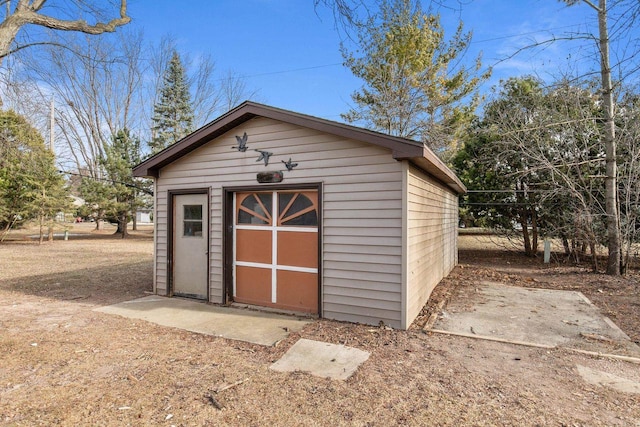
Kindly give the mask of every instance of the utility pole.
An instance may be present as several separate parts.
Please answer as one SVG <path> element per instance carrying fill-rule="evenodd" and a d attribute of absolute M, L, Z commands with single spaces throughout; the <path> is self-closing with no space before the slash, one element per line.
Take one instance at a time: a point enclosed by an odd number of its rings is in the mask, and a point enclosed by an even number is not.
<path fill-rule="evenodd" d="M 49 143 L 49 147 L 51 151 L 55 154 L 54 140 L 55 132 L 54 128 L 55 124 L 55 102 L 53 98 L 51 100 L 50 111 L 49 136 L 50 138 Z"/>
<path fill-rule="evenodd" d="M 50 121 L 49 125 L 50 129 L 49 138 L 50 138 L 49 143 L 49 147 L 55 158 L 54 135 L 55 113 L 55 107 L 54 100 L 52 97 L 51 101 L 50 112 Z M 53 222 L 57 219 L 54 217 L 49 225 L 48 232 L 48 240 L 53 242 L 54 238 Z"/>

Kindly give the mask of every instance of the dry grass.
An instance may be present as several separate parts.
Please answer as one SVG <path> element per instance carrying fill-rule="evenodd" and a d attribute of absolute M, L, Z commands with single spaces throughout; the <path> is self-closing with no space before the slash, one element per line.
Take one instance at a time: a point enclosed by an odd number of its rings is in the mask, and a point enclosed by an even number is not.
<path fill-rule="evenodd" d="M 151 289 L 152 247 L 150 237 L 142 233 L 135 239 L 122 241 L 108 236 L 39 245 L 18 240 L 0 246 L 0 406 L 0 424 L 13 426 L 54 425 L 275 425 L 364 425 L 377 426 L 400 425 L 577 425 L 640 425 L 640 397 L 584 383 L 576 373 L 577 363 L 640 381 L 638 365 L 568 353 L 424 333 L 419 327 L 405 332 L 324 320 L 315 322 L 275 347 L 265 347 L 182 331 L 91 311 L 97 306 L 142 296 Z M 304 373 L 279 373 L 268 368 L 300 337 L 353 346 L 371 352 L 371 358 L 346 382 L 313 377 Z M 500 267 L 500 259 L 491 267 L 462 259 L 463 264 L 437 289 L 436 296 L 450 294 L 459 286 L 475 281 L 478 271 Z M 247 380 L 218 394 L 211 390 L 242 380 Z"/>

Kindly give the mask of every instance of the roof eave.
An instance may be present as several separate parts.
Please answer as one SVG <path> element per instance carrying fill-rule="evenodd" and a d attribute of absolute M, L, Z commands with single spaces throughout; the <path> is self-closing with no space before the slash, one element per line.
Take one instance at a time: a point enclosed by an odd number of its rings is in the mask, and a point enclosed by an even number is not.
<path fill-rule="evenodd" d="M 442 161 L 434 152 L 424 145 L 423 147 L 416 147 L 416 149 L 404 152 L 394 152 L 393 157 L 397 160 L 406 160 L 410 161 L 426 172 L 445 184 L 459 195 L 467 193 L 467 190 L 464 184 L 459 179 Z"/>
<path fill-rule="evenodd" d="M 243 104 L 197 130 L 175 143 L 137 165 L 133 169 L 133 175 L 139 177 L 150 177 L 157 178 L 159 170 L 168 164 L 230 130 L 256 116 L 249 111 L 240 108 Z"/>
<path fill-rule="evenodd" d="M 466 193 L 466 188 L 450 169 L 424 144 L 406 139 L 387 135 L 376 132 L 318 118 L 249 101 L 245 102 L 179 141 L 141 163 L 133 168 L 133 175 L 139 177 L 158 177 L 160 169 L 181 157 L 241 124 L 258 116 L 264 117 L 297 125 L 322 132 L 369 143 L 390 149 L 395 160 L 410 160 L 419 167 L 447 185 L 460 195 Z"/>

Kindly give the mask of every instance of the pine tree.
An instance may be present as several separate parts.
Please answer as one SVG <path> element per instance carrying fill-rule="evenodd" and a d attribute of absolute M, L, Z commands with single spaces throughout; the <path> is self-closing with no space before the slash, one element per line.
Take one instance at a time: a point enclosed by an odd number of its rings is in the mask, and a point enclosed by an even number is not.
<path fill-rule="evenodd" d="M 45 145 L 41 135 L 24 117 L 12 111 L 1 111 L 0 116 L 0 224 L 4 229 L 1 240 L 7 230 L 17 222 L 32 219 L 38 219 L 42 228 L 46 223 L 51 227 L 57 213 L 70 208 L 70 202 L 64 180 L 57 170 L 53 154 Z"/>
<path fill-rule="evenodd" d="M 132 174 L 132 167 L 140 161 L 140 142 L 136 137 L 131 135 L 128 129 L 118 130 L 118 132 L 113 138 L 113 144 L 105 151 L 105 157 L 102 162 L 108 177 L 112 182 L 112 186 L 114 193 L 114 202 L 112 206 L 112 215 L 117 218 L 118 226 L 116 234 L 121 233 L 123 239 L 128 235 L 127 225 L 137 209 L 143 203 L 138 196 L 137 187 L 137 183 Z"/>
<path fill-rule="evenodd" d="M 105 149 L 105 154 L 100 160 L 100 165 L 104 171 L 105 180 L 96 180 L 89 178 L 84 178 L 80 185 L 80 192 L 86 203 L 85 214 L 90 215 L 98 221 L 105 219 L 117 223 L 118 227 L 115 234 L 121 234 L 122 238 L 126 238 L 128 234 L 127 225 L 139 207 L 145 205 L 146 201 L 138 191 L 140 183 L 132 176 L 132 167 L 141 161 L 139 139 L 131 135 L 128 129 L 122 129 L 112 136 L 112 144 Z"/>
<path fill-rule="evenodd" d="M 364 86 L 351 95 L 355 105 L 342 117 L 349 122 L 360 122 L 371 129 L 396 136 L 423 141 L 441 155 L 456 148 L 459 139 L 472 119 L 478 102 L 478 85 L 488 77 L 488 73 L 480 74 L 480 57 L 476 58 L 475 64 L 469 68 L 457 66 L 471 41 L 471 33 L 464 33 L 461 22 L 452 37 L 447 40 L 438 15 L 424 14 L 415 0 L 382 0 L 380 4 L 380 19 L 372 19 L 365 25 L 358 27 L 357 51 L 351 53 L 343 44 L 342 52 L 346 65 L 354 75 L 364 81 Z"/>
<path fill-rule="evenodd" d="M 165 72 L 163 84 L 160 90 L 159 99 L 154 106 L 154 114 L 152 120 L 152 139 L 149 144 L 154 154 L 164 149 L 179 140 L 192 131 L 194 117 L 186 74 L 178 52 L 175 50 Z"/>

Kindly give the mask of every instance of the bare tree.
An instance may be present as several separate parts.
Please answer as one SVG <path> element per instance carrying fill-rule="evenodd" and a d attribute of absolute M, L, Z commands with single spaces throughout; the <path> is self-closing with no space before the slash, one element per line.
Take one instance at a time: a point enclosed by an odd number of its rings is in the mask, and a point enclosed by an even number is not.
<path fill-rule="evenodd" d="M 54 97 L 57 105 L 56 114 L 57 130 L 67 149 L 64 153 L 74 164 L 76 170 L 85 170 L 94 178 L 102 177 L 100 159 L 104 157 L 105 148 L 111 144 L 111 138 L 120 129 L 138 129 L 142 120 L 139 114 L 140 91 L 144 71 L 141 58 L 143 42 L 141 33 L 130 33 L 108 38 L 93 38 L 86 36 L 73 36 L 57 39 L 59 43 L 64 43 L 70 49 L 61 50 L 52 45 L 37 54 L 23 55 L 25 70 L 36 84 L 41 102 L 48 105 L 48 100 Z"/>
<path fill-rule="evenodd" d="M 0 60 L 13 52 L 35 45 L 52 43 L 52 41 L 29 42 L 13 45 L 19 31 L 29 24 L 55 30 L 72 31 L 95 35 L 107 32 L 113 32 L 119 27 L 129 23 L 131 19 L 127 14 L 127 0 L 122 0 L 112 4 L 115 8 L 119 2 L 119 17 L 102 21 L 106 12 L 89 2 L 78 0 L 74 0 L 69 4 L 61 6 L 68 8 L 64 12 L 75 18 L 63 19 L 45 13 L 46 5 L 51 4 L 60 7 L 60 2 L 44 0 L 4 0 L 0 2 L 0 6 L 5 6 L 2 10 L 3 18 L 0 24 Z M 81 17 L 85 14 L 90 14 L 95 22 L 90 23 Z"/>
<path fill-rule="evenodd" d="M 529 45 L 517 50 L 510 58 L 526 50 L 537 48 L 561 41 L 587 40 L 591 43 L 595 41 L 595 56 L 589 60 L 596 64 L 600 78 L 600 87 L 602 107 L 599 118 L 603 131 L 599 142 L 603 148 L 606 167 L 605 176 L 605 214 L 607 225 L 607 246 L 608 252 L 607 273 L 611 275 L 621 274 L 621 225 L 619 203 L 617 144 L 615 119 L 616 113 L 616 86 L 612 76 L 617 73 L 617 84 L 624 84 L 629 77 L 636 75 L 640 68 L 633 60 L 637 53 L 637 40 L 631 36 L 630 32 L 640 14 L 640 3 L 636 0 L 613 0 L 609 3 L 605 0 L 558 0 L 570 6 L 583 3 L 596 12 L 598 27 L 597 32 L 567 33 L 561 36 L 553 36 L 546 40 Z M 612 45 L 619 49 L 613 52 L 616 63 L 611 62 Z M 581 53 L 589 49 L 580 49 Z M 593 74 L 587 71 L 586 75 Z M 613 40 L 610 34 L 614 34 Z"/>
<path fill-rule="evenodd" d="M 56 139 L 58 162 L 66 164 L 70 170 L 83 171 L 92 177 L 101 177 L 102 173 L 99 159 L 104 156 L 104 149 L 111 144 L 112 138 L 119 129 L 128 129 L 142 141 L 150 141 L 151 119 L 156 93 L 176 42 L 166 36 L 156 45 L 146 50 L 142 32 L 126 32 L 96 38 L 79 34 L 53 35 L 54 44 L 43 49 L 23 51 L 11 58 L 15 66 L 4 69 L 0 83 L 0 92 L 6 103 L 29 118 L 44 134 L 47 130 L 51 99 L 55 99 L 56 113 Z M 188 77 L 196 116 L 195 126 L 200 126 L 254 93 L 248 90 L 244 79 L 230 71 L 220 78 L 210 57 L 199 58 L 197 62 L 187 57 L 190 68 Z M 58 49 L 63 44 L 68 48 Z"/>
<path fill-rule="evenodd" d="M 369 7 L 365 1 L 361 0 L 314 0 L 314 6 L 317 11 L 320 6 L 329 9 L 332 13 L 336 29 L 340 29 L 345 30 L 348 34 L 350 29 L 357 27 L 367 20 L 371 14 Z"/>
<path fill-rule="evenodd" d="M 258 94 L 258 90 L 252 90 L 248 88 L 245 79 L 232 70 L 228 70 L 219 80 L 220 105 L 222 112 L 230 110 L 237 106 L 243 101 L 249 99 L 254 99 Z"/>
<path fill-rule="evenodd" d="M 640 97 L 637 90 L 625 93 L 617 107 L 616 124 L 618 129 L 617 136 L 619 141 L 618 148 L 618 157 L 622 159 L 619 165 L 619 203 L 621 218 L 621 235 L 622 247 L 621 269 L 623 273 L 628 268 L 632 252 L 632 245 L 638 242 L 640 230 Z"/>
<path fill-rule="evenodd" d="M 507 80 L 498 96 L 487 105 L 480 129 L 482 138 L 470 139 L 463 150 L 474 153 L 472 163 L 466 161 L 470 154 L 456 156 L 456 166 L 475 188 L 507 188 L 517 183 L 513 196 L 501 195 L 504 206 L 497 206 L 487 220 L 501 224 L 502 217 L 507 219 L 507 228 L 523 218 L 520 213 L 535 207 L 527 217 L 527 223 L 520 222 L 523 231 L 529 226 L 534 234 L 539 227 L 543 235 L 562 239 L 566 253 L 577 259 L 589 248 L 594 270 L 598 270 L 597 247 L 608 244 L 607 179 L 607 153 L 601 141 L 606 130 L 602 121 L 603 95 L 598 82 L 592 81 L 578 85 L 574 79 L 560 81 L 550 86 L 544 86 L 541 81 L 531 78 Z M 620 171 L 617 177 L 621 236 L 621 271 L 626 270 L 632 251 L 632 245 L 638 241 L 640 209 L 640 97 L 635 88 L 623 87 L 614 119 L 616 126 L 616 161 Z M 528 245 L 535 253 L 535 243 Z M 481 212 L 482 207 L 473 210 Z"/>
<path fill-rule="evenodd" d="M 621 257 L 620 216 L 618 208 L 618 194 L 615 126 L 614 118 L 615 114 L 615 106 L 611 73 L 610 54 L 610 44 L 608 24 L 608 11 L 607 0 L 599 0 L 597 5 L 589 0 L 564 0 L 570 5 L 581 1 L 593 8 L 596 12 L 598 17 L 598 42 L 600 57 L 600 67 L 604 122 L 603 142 L 606 152 L 606 171 L 605 184 L 606 190 L 607 244 L 609 253 L 607 265 L 607 273 L 611 275 L 617 275 L 621 273 Z"/>
<path fill-rule="evenodd" d="M 194 115 L 194 124 L 196 128 L 200 127 L 208 122 L 216 116 L 216 112 L 220 110 L 222 94 L 216 85 L 215 63 L 210 55 L 206 55 L 201 57 L 196 61 L 189 57 L 187 57 L 185 62 L 186 68 L 192 71 L 190 74 L 187 82 L 191 90 L 192 104 Z"/>

